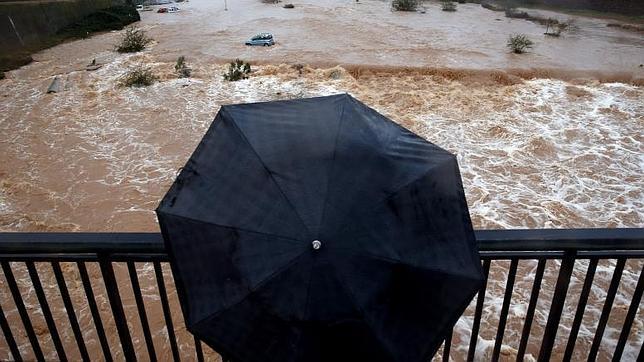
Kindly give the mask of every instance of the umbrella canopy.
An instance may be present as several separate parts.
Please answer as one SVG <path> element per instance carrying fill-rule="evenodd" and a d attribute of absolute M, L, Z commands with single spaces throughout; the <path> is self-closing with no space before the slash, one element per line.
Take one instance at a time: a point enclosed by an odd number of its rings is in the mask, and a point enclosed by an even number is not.
<path fill-rule="evenodd" d="M 224 106 L 157 209 L 188 331 L 233 361 L 427 361 L 436 351 L 483 282 L 481 265 L 455 156 L 423 139 L 346 94 L 327 97 Z"/>

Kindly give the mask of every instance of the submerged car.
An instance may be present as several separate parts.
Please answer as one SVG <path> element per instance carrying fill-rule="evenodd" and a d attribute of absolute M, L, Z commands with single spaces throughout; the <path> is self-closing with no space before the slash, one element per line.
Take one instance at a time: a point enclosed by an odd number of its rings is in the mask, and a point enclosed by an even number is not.
<path fill-rule="evenodd" d="M 275 44 L 273 35 L 269 33 L 261 33 L 254 36 L 245 42 L 246 45 L 255 45 L 270 46 Z"/>
<path fill-rule="evenodd" d="M 158 9 L 157 13 L 175 13 L 180 11 L 181 10 L 177 7 L 163 7 Z"/>

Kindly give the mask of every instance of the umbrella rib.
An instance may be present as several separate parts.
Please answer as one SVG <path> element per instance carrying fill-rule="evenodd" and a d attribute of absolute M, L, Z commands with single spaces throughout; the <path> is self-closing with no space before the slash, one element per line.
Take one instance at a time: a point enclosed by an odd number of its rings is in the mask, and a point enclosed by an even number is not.
<path fill-rule="evenodd" d="M 167 215 L 183 219 L 192 221 L 211 225 L 222 228 L 236 230 L 242 232 L 256 234 L 271 237 L 282 239 L 294 242 L 298 245 L 302 245 L 302 240 L 290 237 L 279 235 L 271 234 L 263 232 L 241 228 L 233 226 L 229 226 L 215 223 L 213 222 L 192 218 L 187 216 L 163 212 Z"/>
<path fill-rule="evenodd" d="M 361 320 L 369 327 L 368 329 L 377 341 L 378 340 L 383 345 L 383 349 L 389 356 L 392 360 L 396 360 L 393 353 L 389 349 L 387 344 L 380 340 L 379 336 L 373 331 L 373 327 L 362 307 L 357 303 L 354 295 L 350 289 L 345 283 L 343 278 L 341 277 L 342 273 L 338 271 L 336 267 L 333 264 L 332 267 L 336 273 L 339 282 L 342 287 L 348 295 L 351 300 L 353 304 L 358 310 Z"/>
<path fill-rule="evenodd" d="M 268 168 L 258 153 L 249 141 L 243 131 L 239 127 L 235 121 L 234 118 L 229 115 L 227 109 L 222 108 L 222 112 L 225 112 L 227 116 L 226 118 L 231 122 L 239 134 L 250 148 L 269 175 L 271 179 L 291 208 L 309 234 L 312 234 L 308 227 L 299 214 L 289 198 L 286 195 L 282 189 L 273 176 L 273 174 Z"/>
<path fill-rule="evenodd" d="M 468 279 L 471 279 L 471 277 L 467 275 L 460 272 L 460 269 L 453 272 L 437 268 L 432 268 L 424 266 L 416 265 L 404 260 L 392 258 L 380 255 L 374 254 L 364 250 L 357 251 L 357 250 L 351 248 L 333 247 L 333 249 L 337 250 L 341 250 L 348 251 L 355 255 L 360 256 L 365 256 L 374 259 L 382 260 L 382 261 L 394 264 L 401 264 L 410 266 L 418 269 L 442 274 L 446 274 L 453 275 Z"/>
<path fill-rule="evenodd" d="M 347 101 L 345 97 L 340 116 L 340 119 L 338 123 L 338 129 L 336 133 L 333 150 L 333 154 L 332 161 L 330 166 L 330 170 L 327 174 L 327 178 L 326 189 L 325 194 L 323 200 L 324 200 L 324 204 L 321 216 L 319 223 L 320 225 L 325 219 L 326 212 L 328 201 L 328 197 L 329 183 L 331 180 L 331 175 L 335 169 L 335 161 L 336 157 L 337 145 L 341 129 L 344 122 L 345 108 Z"/>
<path fill-rule="evenodd" d="M 434 165 L 429 168 L 417 177 L 406 183 L 402 185 L 392 192 L 387 196 L 380 200 L 364 208 L 365 209 L 375 209 L 395 196 L 401 191 L 413 185 L 417 182 L 422 179 L 430 173 L 434 168 L 438 167 L 438 165 Z M 349 221 L 347 221 L 338 228 L 338 233 L 343 232 L 348 225 L 350 225 Z"/>
<path fill-rule="evenodd" d="M 242 303 L 255 292 L 265 284 L 283 272 L 284 272 L 299 260 L 309 249 L 305 249 L 298 255 L 281 267 L 262 280 L 252 289 L 249 286 L 248 293 L 236 301 L 227 306 L 226 306 L 219 310 L 204 317 L 199 321 L 193 324 L 193 328 L 198 327 L 198 325 L 218 316 L 224 312 Z"/>

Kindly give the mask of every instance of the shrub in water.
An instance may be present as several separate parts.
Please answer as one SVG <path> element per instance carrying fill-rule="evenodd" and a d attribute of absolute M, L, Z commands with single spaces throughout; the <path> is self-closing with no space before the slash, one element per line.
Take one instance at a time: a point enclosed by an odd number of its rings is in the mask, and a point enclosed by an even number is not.
<path fill-rule="evenodd" d="M 457 10 L 456 5 L 454 2 L 450 1 L 443 1 L 441 5 L 442 11 L 446 11 L 453 12 Z"/>
<path fill-rule="evenodd" d="M 120 82 L 121 86 L 130 87 L 141 87 L 148 86 L 154 83 L 158 79 L 153 73 L 150 69 L 142 66 L 139 66 L 129 72 L 122 78 Z"/>
<path fill-rule="evenodd" d="M 392 0 L 392 1 L 391 5 L 393 10 L 400 11 L 415 11 L 419 3 L 419 0 Z"/>
<path fill-rule="evenodd" d="M 185 58 L 184 56 L 180 56 L 177 60 L 177 61 L 175 65 L 175 70 L 179 76 L 179 77 L 183 78 L 187 78 L 191 76 L 191 68 L 188 67 L 185 62 Z"/>
<path fill-rule="evenodd" d="M 228 72 L 223 74 L 224 79 L 228 81 L 235 81 L 247 78 L 251 70 L 250 64 L 239 59 L 237 59 L 229 64 Z"/>
<path fill-rule="evenodd" d="M 116 50 L 121 53 L 128 53 L 142 51 L 152 40 L 147 36 L 146 32 L 134 26 L 127 28 L 120 42 L 116 47 Z"/>
<path fill-rule="evenodd" d="M 558 37 L 564 32 L 568 30 L 572 25 L 572 20 L 568 20 L 567 22 L 560 22 L 556 19 L 548 18 L 545 23 L 546 27 L 545 35 L 551 36 Z"/>
<path fill-rule="evenodd" d="M 520 34 L 516 34 L 518 35 L 513 35 L 509 37 L 507 44 L 508 48 L 513 52 L 519 54 L 526 52 L 528 49 L 532 48 L 533 43 L 526 35 Z"/>

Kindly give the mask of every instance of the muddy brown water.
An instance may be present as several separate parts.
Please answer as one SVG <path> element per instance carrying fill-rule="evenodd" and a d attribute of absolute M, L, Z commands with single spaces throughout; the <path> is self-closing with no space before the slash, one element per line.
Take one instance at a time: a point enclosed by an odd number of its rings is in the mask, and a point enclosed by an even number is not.
<path fill-rule="evenodd" d="M 297 3 L 291 10 L 254 1 L 230 1 L 227 13 L 217 1 L 193 0 L 178 14 L 143 13 L 142 27 L 156 40 L 147 51 L 130 56 L 111 51 L 121 33 L 115 32 L 63 44 L 35 55 L 36 62 L 10 73 L 0 84 L 0 231 L 158 231 L 153 210 L 222 104 L 322 95 L 347 92 L 424 137 L 457 154 L 475 228 L 643 227 L 644 221 L 643 170 L 644 89 L 639 84 L 644 45 L 641 35 L 605 26 L 604 20 L 577 17 L 578 30 L 559 39 L 543 39 L 541 26 L 522 20 L 510 20 L 472 4 L 460 5 L 457 13 L 443 14 L 434 3 L 427 3 L 428 13 L 393 14 L 384 1 L 322 1 Z M 485 361 L 491 354 L 509 263 L 493 262 L 476 356 Z M 508 361 L 515 356 L 537 261 L 521 261 L 501 356 Z M 598 358 L 605 361 L 611 355 L 644 260 L 633 260 L 626 267 Z M 589 348 L 615 262 L 600 262 L 574 358 L 583 359 Z M 137 265 L 159 357 L 171 359 L 152 264 Z M 100 358 L 101 352 L 75 264 L 64 264 L 64 271 L 92 358 Z M 55 352 L 24 265 L 13 263 L 18 282 L 48 358 L 55 359 Z M 549 261 L 528 349 L 529 357 L 536 357 L 558 270 L 558 262 Z M 70 357 L 79 357 L 71 334 L 49 265 L 37 265 Z M 554 356 L 561 358 L 587 265 L 580 260 L 576 266 L 559 333 Z M 122 294 L 139 357 L 146 359 L 144 343 L 124 265 L 115 264 L 118 279 L 123 281 Z M 88 265 L 115 358 L 122 358 L 98 266 Z M 151 67 L 161 80 L 150 87 L 137 89 L 120 88 L 117 83 L 127 70 L 140 63 Z M 0 280 L 0 302 L 12 325 L 24 356 L 33 357 L 3 276 Z M 242 57 L 258 65 L 249 79 L 231 83 L 222 81 L 223 59 Z M 464 360 L 474 311 L 472 306 L 455 327 L 451 358 Z M 191 358 L 192 339 L 185 330 L 168 269 L 166 281 L 182 353 Z M 521 56 L 508 54 L 503 45 L 509 32 L 526 32 L 538 41 L 532 53 Z M 644 311 L 641 303 L 623 359 L 634 360 L 644 339 Z M 274 31 L 279 45 L 269 48 L 246 48 L 241 42 L 254 32 Z M 177 79 L 173 67 L 177 55 L 185 55 L 194 72 L 192 79 Z M 61 78 L 64 90 L 56 95 L 45 92 L 54 75 Z M 83 67 L 94 58 L 104 66 L 89 73 Z M 0 360 L 10 357 L 4 339 L 0 339 Z M 298 70 L 294 63 L 313 64 Z"/>

